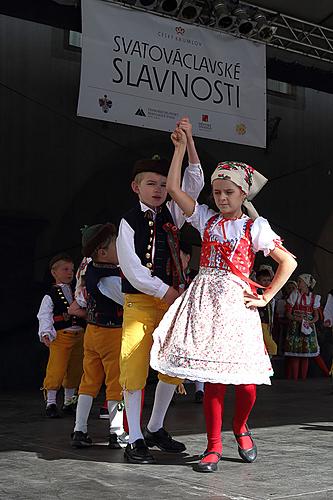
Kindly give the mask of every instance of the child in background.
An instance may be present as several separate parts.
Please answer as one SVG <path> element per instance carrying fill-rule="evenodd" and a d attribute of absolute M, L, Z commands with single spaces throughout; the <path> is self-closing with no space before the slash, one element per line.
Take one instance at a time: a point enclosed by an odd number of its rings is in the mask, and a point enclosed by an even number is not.
<path fill-rule="evenodd" d="M 309 358 L 318 358 L 320 350 L 317 337 L 315 323 L 319 320 L 320 296 L 313 293 L 316 282 L 312 275 L 308 274 L 301 274 L 297 280 L 298 289 L 292 293 L 287 300 L 287 317 L 289 322 L 286 339 L 285 352 L 285 356 L 288 357 L 287 374 L 287 378 L 297 380 L 300 372 L 302 380 L 306 379 L 308 370 Z"/>
<path fill-rule="evenodd" d="M 43 298 L 37 317 L 39 321 L 39 339 L 49 350 L 49 358 L 43 385 L 46 395 L 46 416 L 50 418 L 60 417 L 56 399 L 58 391 L 63 384 L 64 390 L 64 403 L 62 409 L 64 413 L 73 413 L 75 409 L 74 394 L 80 382 L 82 371 L 83 349 L 83 338 L 85 322 L 82 318 L 69 314 L 68 310 L 74 299 L 71 285 L 74 275 L 74 266 L 72 258 L 66 254 L 58 254 L 51 260 L 49 266 L 54 282 L 49 291 Z"/>
<path fill-rule="evenodd" d="M 258 309 L 260 317 L 263 334 L 265 345 L 270 357 L 277 354 L 277 346 L 272 336 L 273 322 L 274 318 L 275 304 L 275 299 L 273 298 L 266 306 Z M 272 277 L 270 271 L 267 269 L 263 268 L 256 272 L 256 280 L 263 288 L 258 290 L 258 294 L 262 295 L 265 288 L 269 287 L 272 281 Z"/>

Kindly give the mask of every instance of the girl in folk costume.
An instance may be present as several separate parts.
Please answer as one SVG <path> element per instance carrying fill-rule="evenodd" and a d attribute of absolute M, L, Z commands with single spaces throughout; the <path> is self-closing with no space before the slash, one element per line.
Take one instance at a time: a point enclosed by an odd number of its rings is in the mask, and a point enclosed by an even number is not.
<path fill-rule="evenodd" d="M 205 382 L 204 407 L 208 440 L 207 447 L 202 459 L 194 468 L 199 472 L 214 472 L 221 457 L 222 448 L 221 433 L 224 397 L 227 385 L 232 384 L 236 386 L 236 403 L 232 429 L 238 442 L 239 454 L 245 462 L 253 462 L 258 454 L 247 425 L 247 420 L 256 399 L 256 384 L 270 384 L 270 377 L 273 373 L 269 357 L 264 346 L 259 314 L 256 308 L 265 306 L 285 283 L 296 266 L 295 260 L 282 246 L 280 238 L 273 232 L 266 220 L 258 216 L 248 199 L 252 199 L 267 181 L 263 176 L 244 163 L 223 162 L 218 165 L 211 178 L 214 200 L 220 212 L 211 211 L 206 205 L 200 205 L 180 189 L 181 166 L 186 147 L 186 135 L 178 129 L 171 135 L 175 149 L 166 188 L 188 218 L 188 222 L 198 229 L 203 239 L 199 273 L 187 289 L 168 310 L 154 334 L 154 343 L 151 355 L 151 366 L 165 374 Z M 272 257 L 278 264 L 277 272 L 269 288 L 259 298 L 253 291 L 259 286 L 249 279 L 255 255 L 259 250 Z M 243 203 L 248 208 L 251 218 L 242 213 Z"/>
<path fill-rule="evenodd" d="M 289 356 L 287 371 L 287 377 L 297 380 L 300 369 L 302 379 L 305 379 L 307 375 L 309 358 L 318 358 L 320 349 L 318 343 L 315 324 L 319 320 L 320 295 L 315 295 L 312 291 L 316 283 L 313 277 L 309 274 L 301 274 L 297 280 L 298 289 L 291 293 L 287 301 L 286 311 L 289 322 L 286 339 L 285 352 L 285 356 Z"/>

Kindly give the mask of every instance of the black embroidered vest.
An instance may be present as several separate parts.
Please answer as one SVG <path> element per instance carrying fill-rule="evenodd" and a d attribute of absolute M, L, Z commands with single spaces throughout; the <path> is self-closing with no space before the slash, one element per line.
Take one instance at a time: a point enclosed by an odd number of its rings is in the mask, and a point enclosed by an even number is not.
<path fill-rule="evenodd" d="M 87 322 L 92 324 L 109 328 L 118 328 L 122 326 L 123 308 L 111 299 L 102 294 L 99 290 L 97 285 L 101 278 L 113 276 L 120 276 L 120 269 L 109 264 L 99 264 L 90 262 L 87 267 L 85 276 L 87 295 Z"/>
<path fill-rule="evenodd" d="M 152 276 L 157 276 L 165 283 L 172 286 L 172 277 L 170 269 L 170 252 L 168 244 L 166 231 L 163 229 L 163 225 L 168 222 L 174 224 L 171 214 L 165 204 L 156 216 L 155 221 L 149 218 L 149 212 L 142 212 L 140 203 L 124 216 L 124 218 L 134 231 L 134 244 L 136 253 L 140 259 L 143 266 L 151 270 Z M 134 288 L 130 282 L 122 274 L 122 291 L 125 293 L 142 293 Z M 152 249 L 155 240 L 155 248 L 154 259 L 152 256 Z"/>
<path fill-rule="evenodd" d="M 53 311 L 53 315 L 54 327 L 56 331 L 76 326 L 80 326 L 85 329 L 86 324 L 85 320 L 68 314 L 67 310 L 70 305 L 65 296 L 62 289 L 59 285 L 53 285 L 50 289 L 48 294 L 51 298 L 54 305 Z M 73 293 L 72 286 L 71 288 Z"/>

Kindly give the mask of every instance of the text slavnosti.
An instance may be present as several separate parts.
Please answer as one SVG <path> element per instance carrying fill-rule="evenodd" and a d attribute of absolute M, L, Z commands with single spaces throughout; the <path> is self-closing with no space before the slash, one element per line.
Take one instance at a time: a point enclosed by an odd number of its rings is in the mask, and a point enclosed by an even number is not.
<path fill-rule="evenodd" d="M 154 92 L 167 93 L 172 96 L 177 95 L 186 98 L 190 97 L 202 102 L 207 102 L 240 108 L 240 88 L 239 83 L 241 71 L 240 63 L 232 63 L 194 54 L 188 51 L 184 52 L 178 48 L 170 49 L 156 45 L 152 45 L 146 42 L 130 39 L 116 35 L 114 39 L 113 52 L 124 55 L 121 57 L 115 57 L 112 62 L 115 72 L 113 76 L 113 84 L 125 84 L 131 87 L 144 88 Z M 134 59 L 139 59 L 143 64 L 134 63 Z"/>

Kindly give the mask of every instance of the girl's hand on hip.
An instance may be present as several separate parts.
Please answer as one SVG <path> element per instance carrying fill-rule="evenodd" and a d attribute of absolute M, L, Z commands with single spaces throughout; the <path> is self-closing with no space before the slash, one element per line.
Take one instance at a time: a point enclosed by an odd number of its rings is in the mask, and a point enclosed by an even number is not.
<path fill-rule="evenodd" d="M 264 307 L 267 305 L 267 301 L 265 300 L 264 296 L 257 296 L 253 294 L 246 291 L 244 291 L 244 301 L 246 308 L 253 309 L 255 309 L 259 307 Z"/>

